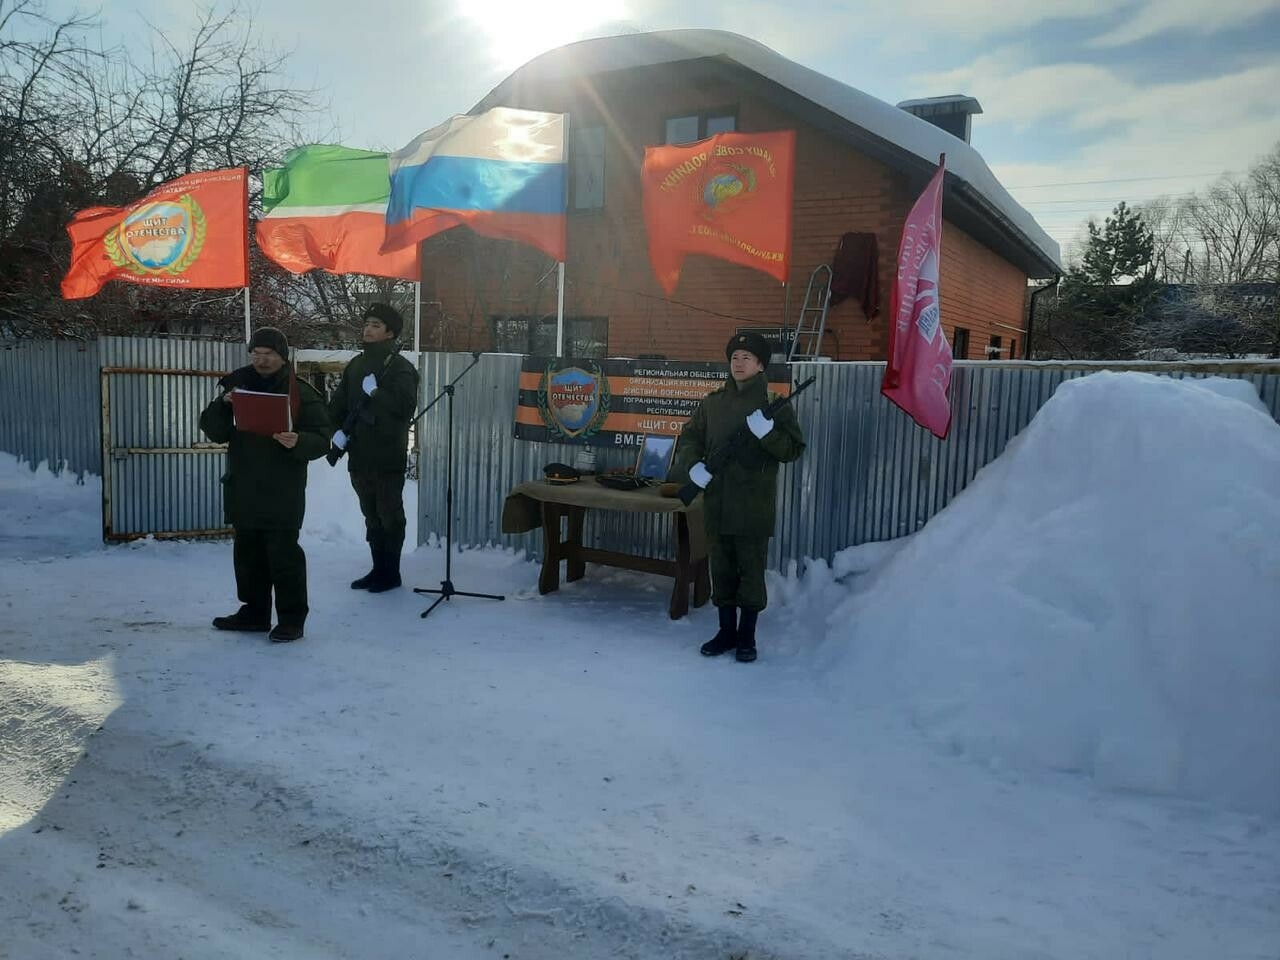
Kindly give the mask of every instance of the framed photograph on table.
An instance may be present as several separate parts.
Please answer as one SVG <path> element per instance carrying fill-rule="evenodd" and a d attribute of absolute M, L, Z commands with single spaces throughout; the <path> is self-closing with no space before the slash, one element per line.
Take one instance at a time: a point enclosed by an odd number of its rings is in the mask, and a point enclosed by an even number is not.
<path fill-rule="evenodd" d="M 645 435 L 638 456 L 634 476 L 660 482 L 665 481 L 670 467 L 678 437 L 667 435 Z"/>

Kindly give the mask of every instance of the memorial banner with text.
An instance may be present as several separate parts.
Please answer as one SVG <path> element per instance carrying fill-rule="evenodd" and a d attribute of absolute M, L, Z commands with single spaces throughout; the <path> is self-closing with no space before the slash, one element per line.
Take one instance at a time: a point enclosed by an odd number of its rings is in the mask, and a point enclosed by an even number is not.
<path fill-rule="evenodd" d="M 589 446 L 639 447 L 647 434 L 676 436 L 705 396 L 723 385 L 729 373 L 724 362 L 682 362 L 621 359 L 591 360 L 563 358 L 525 357 L 522 364 L 515 418 L 514 438 L 541 442 L 574 443 Z M 789 367 L 776 363 L 768 368 L 769 389 L 781 395 L 790 395 Z"/>

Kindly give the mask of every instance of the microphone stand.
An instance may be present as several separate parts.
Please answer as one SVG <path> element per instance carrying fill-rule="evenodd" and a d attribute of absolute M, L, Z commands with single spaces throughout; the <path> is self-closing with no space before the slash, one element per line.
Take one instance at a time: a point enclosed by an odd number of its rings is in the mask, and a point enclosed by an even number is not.
<path fill-rule="evenodd" d="M 442 388 L 439 394 L 412 419 L 411 424 L 416 422 L 439 401 L 447 395 L 447 446 L 446 479 L 446 564 L 445 578 L 439 589 L 413 588 L 413 592 L 419 594 L 439 594 L 438 598 L 419 616 L 424 619 L 442 602 L 458 596 L 497 600 L 505 600 L 504 596 L 462 591 L 455 589 L 451 576 L 453 501 L 453 452 L 454 418 L 453 404 L 456 384 L 480 361 L 480 352 L 472 352 L 472 363 L 462 370 L 452 381 Z"/>

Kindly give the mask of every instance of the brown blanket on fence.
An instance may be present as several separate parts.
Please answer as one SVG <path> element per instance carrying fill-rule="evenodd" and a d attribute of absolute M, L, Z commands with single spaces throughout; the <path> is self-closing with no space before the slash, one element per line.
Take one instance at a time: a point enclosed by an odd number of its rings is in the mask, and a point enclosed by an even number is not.
<path fill-rule="evenodd" d="M 687 507 L 677 498 L 663 498 L 656 486 L 632 491 L 613 490 L 602 486 L 589 476 L 571 484 L 553 484 L 543 480 L 526 481 L 513 488 L 505 498 L 500 528 L 503 533 L 524 533 L 542 526 L 540 502 L 549 502 L 595 509 L 665 514 L 682 512 L 688 514 L 691 559 L 698 560 L 708 555 L 700 497 Z"/>
<path fill-rule="evenodd" d="M 830 306 L 834 307 L 846 299 L 856 298 L 868 320 L 879 314 L 878 265 L 877 239 L 874 233 L 850 233 L 842 235 L 833 259 Z"/>

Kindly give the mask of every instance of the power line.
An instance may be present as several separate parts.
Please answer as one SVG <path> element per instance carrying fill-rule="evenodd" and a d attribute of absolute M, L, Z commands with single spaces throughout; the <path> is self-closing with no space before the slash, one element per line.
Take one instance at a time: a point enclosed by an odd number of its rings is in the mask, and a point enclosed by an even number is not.
<path fill-rule="evenodd" d="M 1121 201 L 1139 203 L 1162 199 L 1189 199 L 1198 195 L 1196 191 L 1189 191 L 1184 193 L 1162 194 L 1148 196 L 1084 197 L 1056 200 L 1043 200 L 1021 201 L 1022 206 L 1033 206 L 1067 204 L 1086 204 L 1117 203 Z"/>
<path fill-rule="evenodd" d="M 1005 185 L 1006 189 L 1033 189 L 1074 185 L 1087 185 L 1113 183 L 1138 182 L 1194 178 L 1198 177 L 1227 175 L 1236 171 L 1227 170 L 1207 173 L 1191 174 L 1168 175 L 1132 178 L 1120 178 L 1077 181 L 1068 181 L 1026 185 Z"/>

